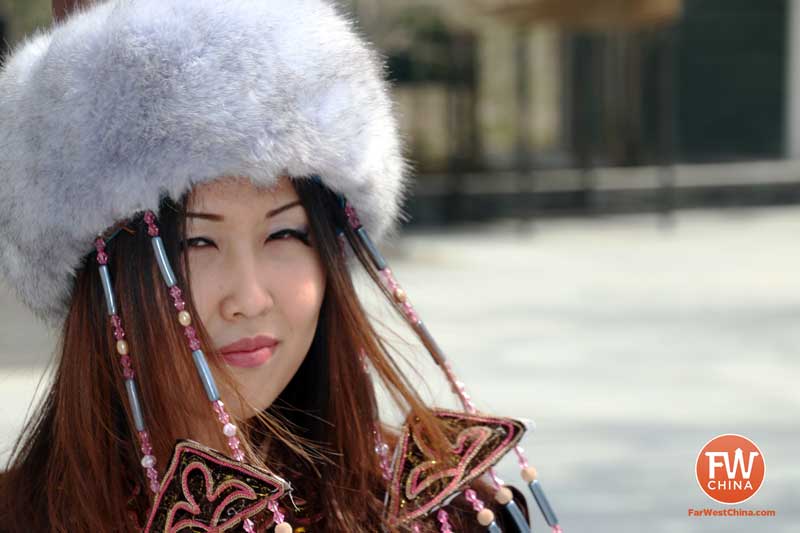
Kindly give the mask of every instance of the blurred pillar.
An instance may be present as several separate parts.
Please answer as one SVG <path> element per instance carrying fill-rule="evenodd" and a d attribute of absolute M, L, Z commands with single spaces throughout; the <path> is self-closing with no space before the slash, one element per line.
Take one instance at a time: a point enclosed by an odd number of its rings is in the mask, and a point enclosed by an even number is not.
<path fill-rule="evenodd" d="M 788 158 L 800 159 L 800 0 L 788 0 L 787 33 L 787 62 L 786 75 L 787 85 L 786 96 L 787 100 L 786 105 L 787 113 L 785 139 L 785 153 Z"/>
<path fill-rule="evenodd" d="M 517 27 L 512 25 L 490 22 L 479 27 L 478 72 L 478 118 L 484 161 L 489 168 L 519 168 L 521 160 L 537 155 L 551 155 L 563 149 L 563 68 L 560 62 L 561 35 L 558 29 L 548 25 Z"/>
<path fill-rule="evenodd" d="M 478 85 L 478 120 L 481 133 L 481 143 L 485 165 L 490 168 L 507 168 L 514 165 L 513 150 L 516 139 L 516 124 L 518 118 L 515 107 L 507 103 L 516 101 L 515 89 L 516 85 L 514 28 L 507 25 L 490 22 L 479 28 L 478 69 L 477 79 Z"/>

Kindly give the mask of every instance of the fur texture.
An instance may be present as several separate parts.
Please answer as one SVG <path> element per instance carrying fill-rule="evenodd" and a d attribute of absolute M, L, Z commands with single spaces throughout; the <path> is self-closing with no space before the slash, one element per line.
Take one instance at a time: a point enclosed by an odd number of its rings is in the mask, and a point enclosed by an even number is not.
<path fill-rule="evenodd" d="M 345 195 L 358 211 L 362 222 L 377 242 L 395 229 L 407 188 L 405 165 L 380 60 L 326 0 L 111 0 L 76 14 L 51 30 L 28 39 L 10 55 L 0 75 L 0 271 L 26 304 L 49 323 L 57 323 L 65 316 L 74 274 L 98 233 L 144 209 L 156 210 L 163 194 L 177 199 L 195 184 L 228 175 L 248 176 L 259 184 L 272 185 L 281 173 L 296 177 L 318 174 L 329 188 Z"/>

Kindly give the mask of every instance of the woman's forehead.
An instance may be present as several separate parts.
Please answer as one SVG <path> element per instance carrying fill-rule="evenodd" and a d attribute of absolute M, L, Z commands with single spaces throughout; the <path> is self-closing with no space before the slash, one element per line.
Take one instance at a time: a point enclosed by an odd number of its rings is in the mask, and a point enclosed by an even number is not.
<path fill-rule="evenodd" d="M 289 178 L 281 175 L 274 186 L 267 187 L 256 184 L 247 177 L 225 177 L 195 186 L 189 196 L 188 206 L 191 211 L 204 211 L 217 213 L 221 210 L 256 208 L 263 211 L 290 201 L 298 200 L 299 198 Z"/>

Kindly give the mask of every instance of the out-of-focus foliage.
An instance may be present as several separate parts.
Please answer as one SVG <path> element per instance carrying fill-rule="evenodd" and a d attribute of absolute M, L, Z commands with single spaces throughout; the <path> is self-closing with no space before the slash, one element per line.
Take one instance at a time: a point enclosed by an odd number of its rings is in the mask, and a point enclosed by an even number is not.
<path fill-rule="evenodd" d="M 6 28 L 7 34 L 5 37 L 9 45 L 13 46 L 18 41 L 27 35 L 31 34 L 36 28 L 48 26 L 51 22 L 52 18 L 51 11 L 51 0 L 0 0 L 0 15 L 6 22 Z"/>

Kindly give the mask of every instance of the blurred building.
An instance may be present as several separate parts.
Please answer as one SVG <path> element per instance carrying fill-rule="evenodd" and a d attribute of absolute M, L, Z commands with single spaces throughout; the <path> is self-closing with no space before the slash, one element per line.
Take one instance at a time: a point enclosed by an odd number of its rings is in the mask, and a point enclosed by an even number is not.
<path fill-rule="evenodd" d="M 362 29 L 386 54 L 411 158 L 419 175 L 417 195 L 434 201 L 427 208 L 421 200 L 411 208 L 416 219 L 475 218 L 468 208 L 471 199 L 480 198 L 485 213 L 519 215 L 534 211 L 666 208 L 695 204 L 800 202 L 800 141 L 800 0 L 338 0 L 357 17 Z M 50 0 L 0 0 L 0 32 L 12 43 L 50 19 Z"/>
<path fill-rule="evenodd" d="M 539 209 L 610 207 L 619 196 L 623 208 L 657 208 L 688 204 L 800 202 L 800 168 L 784 160 L 800 156 L 800 18 L 796 0 L 420 0 L 397 2 L 386 0 L 350 0 L 350 4 L 368 34 L 387 52 L 414 163 L 421 174 L 419 193 L 442 196 L 449 206 L 460 191 L 483 191 L 481 206 L 521 204 Z"/>
<path fill-rule="evenodd" d="M 447 151 L 467 148 L 476 167 L 507 168 L 518 164 L 519 150 L 527 153 L 542 166 L 576 165 L 588 143 L 592 160 L 601 165 L 635 165 L 659 162 L 659 138 L 664 121 L 675 123 L 676 160 L 704 162 L 783 157 L 786 150 L 787 77 L 791 37 L 787 23 L 792 2 L 781 0 L 550 0 L 424 0 L 393 2 L 386 0 L 351 0 L 367 32 L 388 52 L 408 131 L 412 134 L 415 159 L 426 169 L 442 168 L 453 155 Z M 452 131 L 449 126 L 474 127 L 476 132 Z"/>

